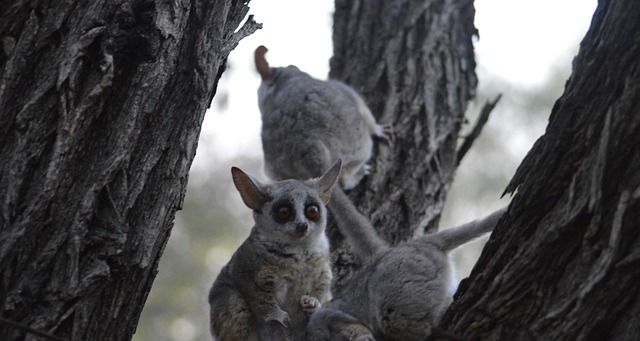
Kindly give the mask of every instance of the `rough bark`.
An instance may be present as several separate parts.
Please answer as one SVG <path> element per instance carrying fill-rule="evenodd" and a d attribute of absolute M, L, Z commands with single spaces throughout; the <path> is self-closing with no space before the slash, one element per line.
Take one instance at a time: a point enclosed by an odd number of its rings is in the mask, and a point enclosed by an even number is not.
<path fill-rule="evenodd" d="M 392 146 L 378 145 L 372 174 L 349 194 L 361 212 L 370 217 L 381 235 L 392 244 L 436 228 L 442 211 L 446 194 L 457 166 L 456 153 L 458 134 L 468 102 L 475 95 L 476 82 L 472 37 L 477 33 L 473 24 L 474 10 L 473 1 L 415 0 L 373 1 L 339 0 L 335 2 L 333 35 L 334 54 L 331 60 L 330 78 L 340 79 L 353 86 L 363 95 L 379 123 L 392 125 L 395 131 L 396 141 Z M 336 265 L 337 285 L 349 274 L 354 262 L 336 229 L 329 227 Z"/>
<path fill-rule="evenodd" d="M 630 340 L 638 338 L 640 316 L 640 115 L 640 2 L 601 0 L 574 63 L 574 69 L 563 94 L 553 108 L 546 133 L 537 142 L 525 159 L 507 188 L 507 192 L 516 192 L 508 214 L 498 225 L 471 275 L 458 293 L 458 297 L 444 318 L 441 327 L 465 339 L 525 340 Z"/>
<path fill-rule="evenodd" d="M 81 2 L 59 1 L 11 1 L 0 4 L 0 233 L 0 315 L 4 319 L 69 340 L 128 340 L 134 332 L 140 312 L 156 273 L 157 263 L 170 233 L 175 212 L 182 204 L 190 165 L 194 156 L 203 116 L 213 96 L 228 55 L 242 37 L 257 28 L 252 20 L 234 34 L 248 9 L 244 1 L 102 1 Z M 31 339 L 33 335 L 0 322 L 2 340 Z"/>

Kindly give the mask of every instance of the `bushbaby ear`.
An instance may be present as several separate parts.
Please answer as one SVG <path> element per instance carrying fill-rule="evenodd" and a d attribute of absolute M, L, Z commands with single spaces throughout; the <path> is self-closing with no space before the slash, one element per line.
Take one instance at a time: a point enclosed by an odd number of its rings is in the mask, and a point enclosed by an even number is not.
<path fill-rule="evenodd" d="M 318 179 L 317 184 L 321 200 L 326 206 L 330 200 L 332 189 L 336 182 L 340 173 L 342 161 L 339 158 L 328 171 Z"/>
<path fill-rule="evenodd" d="M 273 76 L 270 70 L 269 65 L 265 58 L 265 55 L 268 50 L 265 46 L 261 45 L 254 51 L 254 59 L 257 70 L 261 77 L 262 81 L 266 82 L 270 85 L 273 81 Z"/>
<path fill-rule="evenodd" d="M 261 211 L 265 203 L 270 200 L 270 197 L 261 190 L 262 186 L 260 182 L 236 167 L 232 167 L 231 170 L 233 182 L 236 188 L 240 194 L 243 201 L 248 207 L 256 211 Z"/>

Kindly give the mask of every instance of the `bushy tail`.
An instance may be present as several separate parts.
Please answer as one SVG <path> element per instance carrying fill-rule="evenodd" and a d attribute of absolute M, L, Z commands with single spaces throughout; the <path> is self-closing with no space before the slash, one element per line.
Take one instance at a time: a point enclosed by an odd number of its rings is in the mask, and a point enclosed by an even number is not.
<path fill-rule="evenodd" d="M 377 234 L 369 219 L 361 214 L 340 186 L 335 186 L 328 206 L 330 212 L 336 221 L 340 231 L 345 237 L 351 246 L 356 256 L 363 260 L 376 254 L 387 247 L 387 243 Z"/>
<path fill-rule="evenodd" d="M 463 225 L 447 229 L 421 237 L 424 241 L 437 245 L 445 252 L 456 248 L 484 234 L 493 230 L 499 220 L 507 210 L 507 207 L 504 207 L 482 219 L 476 220 Z"/>

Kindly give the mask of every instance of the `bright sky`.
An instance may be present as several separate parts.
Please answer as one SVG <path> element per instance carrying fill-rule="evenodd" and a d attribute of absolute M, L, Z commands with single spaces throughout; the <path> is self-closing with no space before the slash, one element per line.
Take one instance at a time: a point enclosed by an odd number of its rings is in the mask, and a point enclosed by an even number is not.
<path fill-rule="evenodd" d="M 266 58 L 273 67 L 292 64 L 318 78 L 325 79 L 329 71 L 328 62 L 332 52 L 331 41 L 331 29 L 333 0 L 274 0 L 250 2 L 250 13 L 255 15 L 256 21 L 263 23 L 263 29 L 244 39 L 231 54 L 229 61 L 230 67 L 223 75 L 218 87 L 218 92 L 204 122 L 202 136 L 193 170 L 205 170 L 215 164 L 226 167 L 229 159 L 235 155 L 246 155 L 261 157 L 259 133 L 261 125 L 256 93 L 259 82 L 253 63 L 253 50 L 260 44 L 270 48 Z M 476 26 L 480 32 L 480 40 L 476 42 L 478 70 L 481 87 L 484 75 L 491 74 L 512 83 L 527 86 L 541 84 L 549 75 L 557 58 L 567 51 L 573 49 L 588 29 L 592 14 L 596 6 L 596 0 L 476 0 Z M 223 99 L 227 105 L 223 110 L 218 103 Z"/>
<path fill-rule="evenodd" d="M 527 85 L 534 85 L 542 83 L 549 76 L 549 72 L 558 57 L 573 49 L 587 31 L 597 3 L 595 0 L 540 0 L 536 1 L 512 0 L 475 0 L 476 16 L 475 23 L 480 32 L 480 39 L 475 46 L 479 67 L 512 83 Z"/>

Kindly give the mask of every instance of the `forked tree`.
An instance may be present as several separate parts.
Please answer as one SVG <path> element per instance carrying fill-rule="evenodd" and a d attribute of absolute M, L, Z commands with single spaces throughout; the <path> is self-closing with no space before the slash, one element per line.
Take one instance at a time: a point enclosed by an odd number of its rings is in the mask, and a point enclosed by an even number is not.
<path fill-rule="evenodd" d="M 69 340 L 125 340 L 131 338 L 170 231 L 175 211 L 180 208 L 203 117 L 213 95 L 227 56 L 239 40 L 257 27 L 251 19 L 236 32 L 248 9 L 243 1 L 102 1 L 83 3 L 18 1 L 0 4 L 0 316 L 0 334 L 11 340 L 33 335 L 25 327 Z M 640 2 L 601 0 L 589 31 L 583 41 L 564 93 L 553 108 L 548 128 L 521 165 L 506 191 L 516 193 L 508 213 L 496 229 L 470 278 L 461 285 L 457 298 L 440 326 L 459 338 L 528 339 L 631 339 L 640 323 L 638 292 L 640 163 Z M 377 146 L 373 175 L 349 194 L 362 212 L 371 218 L 383 237 L 394 243 L 436 229 L 459 159 L 464 155 L 459 134 L 468 101 L 474 97 L 477 83 L 472 41 L 475 34 L 473 1 L 411 0 L 336 0 L 334 20 L 334 49 L 330 76 L 345 81 L 361 92 L 380 122 L 394 125 L 395 144 Z M 338 286 L 347 280 L 355 264 L 336 229 L 330 229 Z"/>

